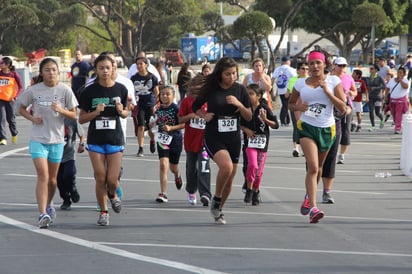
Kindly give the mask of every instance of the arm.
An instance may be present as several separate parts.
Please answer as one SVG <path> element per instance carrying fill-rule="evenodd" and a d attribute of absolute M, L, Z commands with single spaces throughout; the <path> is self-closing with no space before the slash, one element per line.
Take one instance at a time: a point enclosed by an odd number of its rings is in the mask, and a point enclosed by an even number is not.
<path fill-rule="evenodd" d="M 186 115 L 180 116 L 179 117 L 179 121 L 180 125 L 182 122 L 183 124 L 189 121 L 191 120 L 189 119 L 200 117 L 198 116 L 194 113 L 193 112 Z"/>
<path fill-rule="evenodd" d="M 25 105 L 21 104 L 19 109 L 19 113 L 25 118 L 35 124 L 41 124 L 42 122 L 42 117 L 39 116 L 35 117 L 28 111 L 27 110 Z"/>
<path fill-rule="evenodd" d="M 56 112 L 61 114 L 67 118 L 72 120 L 76 120 L 77 118 L 77 109 L 76 107 L 71 109 L 67 109 L 62 107 L 59 102 L 52 102 L 51 108 Z"/>
<path fill-rule="evenodd" d="M 99 104 L 98 104 L 95 110 L 91 112 L 87 112 L 81 108 L 79 118 L 79 123 L 82 124 L 86 123 L 94 119 L 98 116 L 99 116 L 102 111 L 104 111 L 105 106 L 103 103 Z"/>

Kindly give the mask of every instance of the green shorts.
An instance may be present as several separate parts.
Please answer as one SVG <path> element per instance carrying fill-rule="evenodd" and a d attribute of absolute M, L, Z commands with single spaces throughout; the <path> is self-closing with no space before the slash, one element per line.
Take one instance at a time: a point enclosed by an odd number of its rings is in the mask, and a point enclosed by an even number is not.
<path fill-rule="evenodd" d="M 315 141 L 320 152 L 324 152 L 329 150 L 332 146 L 336 137 L 336 126 L 334 123 L 331 127 L 323 128 L 313 126 L 299 120 L 297 122 L 298 138 L 309 138 Z"/>

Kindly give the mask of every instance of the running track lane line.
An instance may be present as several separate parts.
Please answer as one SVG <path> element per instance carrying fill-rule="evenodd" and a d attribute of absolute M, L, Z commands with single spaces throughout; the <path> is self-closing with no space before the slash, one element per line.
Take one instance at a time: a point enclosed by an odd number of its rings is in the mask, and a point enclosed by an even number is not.
<path fill-rule="evenodd" d="M 227 273 L 215 271 L 210 269 L 202 268 L 182 263 L 146 256 L 135 253 L 130 252 L 120 249 L 107 246 L 103 244 L 98 243 L 85 240 L 75 237 L 57 232 L 47 229 L 41 229 L 35 226 L 24 223 L 14 219 L 12 219 L 0 214 L 0 222 L 9 225 L 28 231 L 33 232 L 38 234 L 70 243 L 110 254 L 144 262 L 160 265 L 167 267 L 181 270 L 193 273 L 216 274 L 225 274 Z"/>

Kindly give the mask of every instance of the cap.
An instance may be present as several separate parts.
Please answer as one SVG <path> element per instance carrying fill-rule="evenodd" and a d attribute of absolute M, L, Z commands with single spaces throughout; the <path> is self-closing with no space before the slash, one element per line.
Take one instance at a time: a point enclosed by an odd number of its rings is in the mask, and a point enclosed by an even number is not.
<path fill-rule="evenodd" d="M 345 58 L 343 57 L 338 57 L 334 60 L 334 64 L 337 65 L 348 65 L 348 64 Z"/>
<path fill-rule="evenodd" d="M 290 60 L 290 57 L 288 56 L 283 56 L 281 59 L 282 62 L 285 62 Z"/>

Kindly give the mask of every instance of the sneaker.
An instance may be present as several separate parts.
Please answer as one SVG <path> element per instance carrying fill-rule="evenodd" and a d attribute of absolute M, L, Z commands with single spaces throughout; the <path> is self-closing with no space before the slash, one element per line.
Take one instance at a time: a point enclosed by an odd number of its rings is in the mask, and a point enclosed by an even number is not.
<path fill-rule="evenodd" d="M 246 193 L 247 187 L 247 182 L 245 181 L 242 187 L 242 192 L 245 193 Z"/>
<path fill-rule="evenodd" d="M 2 139 L 1 141 L 0 139 L 0 145 L 7 145 L 7 140 L 6 139 Z"/>
<path fill-rule="evenodd" d="M 221 214 L 217 217 L 214 217 L 215 221 L 215 224 L 226 224 L 226 220 L 224 218 L 224 214 L 220 213 Z"/>
<path fill-rule="evenodd" d="M 367 131 L 372 132 L 376 131 L 375 130 L 375 127 L 373 126 Z"/>
<path fill-rule="evenodd" d="M 114 198 L 110 199 L 111 205 L 112 208 L 115 213 L 120 213 L 122 207 L 121 205 L 121 201 L 116 195 Z"/>
<path fill-rule="evenodd" d="M 309 217 L 310 223 L 318 223 L 320 219 L 322 219 L 324 216 L 324 212 L 320 210 L 316 207 L 313 207 L 310 211 Z"/>
<path fill-rule="evenodd" d="M 253 193 L 252 189 L 247 189 L 245 195 L 244 199 L 244 203 L 249 204 L 251 203 L 252 199 L 252 191 Z"/>
<path fill-rule="evenodd" d="M 396 130 L 395 129 L 394 134 L 401 134 L 401 131 L 400 130 Z"/>
<path fill-rule="evenodd" d="M 109 213 L 107 212 L 100 212 L 99 217 L 97 223 L 97 225 L 102 226 L 108 226 L 109 224 Z"/>
<path fill-rule="evenodd" d="M 197 201 L 195 192 L 194 194 L 190 194 L 189 192 L 188 197 L 189 198 L 187 198 L 190 205 L 196 205 Z"/>
<path fill-rule="evenodd" d="M 386 115 L 385 118 L 384 122 L 387 122 L 390 117 L 390 115 Z"/>
<path fill-rule="evenodd" d="M 71 201 L 69 200 L 64 200 L 60 207 L 61 210 L 71 210 Z"/>
<path fill-rule="evenodd" d="M 119 184 L 116 190 L 116 194 L 119 199 L 122 200 L 123 196 L 123 190 L 120 184 Z"/>
<path fill-rule="evenodd" d="M 74 188 L 71 193 L 71 199 L 73 203 L 78 203 L 80 200 L 80 195 L 77 189 L 75 188 Z"/>
<path fill-rule="evenodd" d="M 180 175 L 176 177 L 175 178 L 175 184 L 177 189 L 180 190 L 181 190 L 182 186 L 183 186 L 183 182 L 181 177 Z"/>
<path fill-rule="evenodd" d="M 355 132 L 360 132 L 361 131 L 361 127 L 359 124 L 356 128 Z"/>
<path fill-rule="evenodd" d="M 46 213 L 49 215 L 50 219 L 51 219 L 50 224 L 53 224 L 55 220 L 57 215 L 56 212 L 56 211 L 53 205 L 48 205 L 46 209 Z"/>
<path fill-rule="evenodd" d="M 144 157 L 143 148 L 139 148 L 139 149 L 136 155 L 138 157 Z"/>
<path fill-rule="evenodd" d="M 167 194 L 165 193 L 159 193 L 157 199 L 156 197 L 156 202 L 161 203 L 167 203 L 168 201 Z"/>
<path fill-rule="evenodd" d="M 339 154 L 338 157 L 337 165 L 338 164 L 344 164 L 344 155 L 343 154 Z"/>
<path fill-rule="evenodd" d="M 201 202 L 204 207 L 208 207 L 209 203 L 210 203 L 210 199 L 209 196 L 205 195 L 202 195 L 200 199 Z"/>
<path fill-rule="evenodd" d="M 299 157 L 300 155 L 299 151 L 296 149 L 295 148 L 292 152 L 293 157 Z"/>
<path fill-rule="evenodd" d="M 353 132 L 357 127 L 355 123 L 351 123 L 351 126 L 350 131 Z"/>
<path fill-rule="evenodd" d="M 382 120 L 380 123 L 380 129 L 383 129 L 385 121 Z"/>
<path fill-rule="evenodd" d="M 260 192 L 259 190 L 257 191 L 253 191 L 252 198 L 252 205 L 254 206 L 258 206 L 260 204 L 261 200 L 260 196 Z"/>
<path fill-rule="evenodd" d="M 150 143 L 150 151 L 151 153 L 155 153 L 156 151 L 156 145 L 154 140 L 151 140 Z"/>
<path fill-rule="evenodd" d="M 215 200 L 215 198 L 214 196 L 211 202 L 211 206 L 210 211 L 211 211 L 211 215 L 215 218 L 219 217 L 221 213 L 220 208 L 221 203 L 219 200 L 219 202 Z"/>
<path fill-rule="evenodd" d="M 11 140 L 13 144 L 17 144 L 18 140 L 17 134 L 16 136 L 12 136 L 11 139 Z"/>
<path fill-rule="evenodd" d="M 302 203 L 300 210 L 301 214 L 304 215 L 304 216 L 309 214 L 311 208 L 309 199 L 307 195 L 305 195 L 304 201 Z"/>
<path fill-rule="evenodd" d="M 331 196 L 329 192 L 324 192 L 322 196 L 322 203 L 327 204 L 334 204 L 334 200 Z"/>
<path fill-rule="evenodd" d="M 40 214 L 38 221 L 39 221 L 39 228 L 47 228 L 49 227 L 51 223 L 51 219 L 49 215 L 45 213 L 41 214 Z"/>

